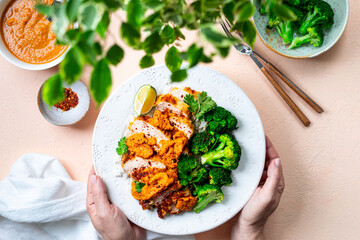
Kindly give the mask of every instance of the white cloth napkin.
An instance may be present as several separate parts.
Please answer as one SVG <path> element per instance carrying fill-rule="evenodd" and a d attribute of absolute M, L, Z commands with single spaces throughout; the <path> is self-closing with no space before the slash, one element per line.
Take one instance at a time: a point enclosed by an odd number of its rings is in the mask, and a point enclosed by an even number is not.
<path fill-rule="evenodd" d="M 72 180 L 66 170 L 56 158 L 51 156 L 40 154 L 26 154 L 17 160 L 11 168 L 9 176 L 0 182 L 0 239 L 23 240 L 61 239 L 72 240 L 83 239 L 90 240 L 101 239 L 93 227 L 86 209 L 85 201 L 86 197 L 86 184 Z M 195 239 L 191 236 L 170 236 L 149 232 L 147 233 L 147 240 L 173 239 L 190 240 Z"/>

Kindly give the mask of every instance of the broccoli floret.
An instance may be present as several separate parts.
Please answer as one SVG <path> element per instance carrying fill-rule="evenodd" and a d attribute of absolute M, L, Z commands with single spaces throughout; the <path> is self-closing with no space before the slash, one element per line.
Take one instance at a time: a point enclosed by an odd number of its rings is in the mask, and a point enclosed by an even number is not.
<path fill-rule="evenodd" d="M 205 165 L 207 164 L 216 167 L 221 167 L 228 170 L 233 170 L 237 168 L 238 166 L 241 154 L 241 149 L 236 139 L 227 134 L 224 134 L 219 137 L 219 145 L 214 150 L 207 153 L 202 156 L 201 159 L 202 164 Z"/>
<path fill-rule="evenodd" d="M 205 119 L 208 123 L 208 125 L 207 130 L 213 132 L 217 133 L 221 133 L 234 130 L 236 127 L 237 123 L 237 119 L 227 110 L 222 107 L 217 106 L 211 111 L 206 114 Z"/>
<path fill-rule="evenodd" d="M 216 137 L 214 133 L 210 132 L 201 132 L 199 133 L 198 133 L 191 139 L 190 144 L 190 150 L 195 154 L 204 153 L 208 152 L 215 143 L 216 141 Z"/>
<path fill-rule="evenodd" d="M 199 182 L 203 182 L 204 180 L 208 179 L 208 173 L 206 169 L 198 163 L 198 162 L 195 157 L 191 155 L 186 155 L 184 154 L 180 156 L 178 163 L 178 176 L 181 180 L 179 181 L 181 185 L 186 186 L 190 184 L 191 183 Z"/>
<path fill-rule="evenodd" d="M 270 28 L 275 28 L 278 32 L 281 37 L 282 37 L 285 44 L 289 44 L 292 42 L 295 31 L 299 24 L 298 24 L 303 18 L 303 13 L 299 10 L 295 8 L 289 6 L 289 7 L 293 12 L 296 16 L 297 18 L 295 21 L 291 20 L 282 20 L 278 17 L 274 15 L 270 15 L 268 24 L 267 28 L 272 29 Z"/>
<path fill-rule="evenodd" d="M 220 187 L 224 185 L 228 186 L 229 185 L 232 183 L 231 175 L 231 171 L 230 171 L 223 168 L 214 167 L 216 168 L 212 168 L 209 172 L 210 184 L 220 186 Z"/>
<path fill-rule="evenodd" d="M 297 48 L 298 47 L 304 44 L 309 43 L 315 47 L 318 47 L 322 45 L 324 39 L 324 35 L 322 30 L 319 28 L 309 28 L 308 30 L 308 34 L 304 36 L 298 37 L 297 37 L 294 39 L 289 47 L 289 49 Z"/>
<path fill-rule="evenodd" d="M 303 35 L 307 33 L 308 29 L 317 26 L 321 27 L 322 29 L 326 29 L 331 27 L 334 23 L 334 13 L 331 7 L 327 2 L 320 0 L 312 0 L 309 4 L 307 9 L 308 11 L 299 29 L 299 33 L 303 34 Z"/>
<path fill-rule="evenodd" d="M 193 155 L 182 154 L 179 158 L 177 165 L 178 163 L 178 169 L 179 173 L 183 173 L 186 174 L 190 172 L 198 166 L 198 165 L 197 161 Z"/>
<path fill-rule="evenodd" d="M 193 209 L 196 213 L 198 213 L 210 203 L 212 202 L 216 202 L 218 203 L 222 202 L 222 201 L 224 197 L 223 193 L 220 188 L 220 187 L 214 185 L 208 184 L 203 185 L 197 188 L 195 193 L 198 198 L 198 202 L 197 203 Z"/>

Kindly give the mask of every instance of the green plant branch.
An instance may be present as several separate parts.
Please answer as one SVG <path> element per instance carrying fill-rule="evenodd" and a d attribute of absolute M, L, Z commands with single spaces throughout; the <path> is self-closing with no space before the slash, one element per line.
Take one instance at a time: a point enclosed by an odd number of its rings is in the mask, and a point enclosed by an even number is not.
<path fill-rule="evenodd" d="M 117 39 L 109 29 L 111 19 L 110 15 L 115 16 L 121 23 L 119 34 L 124 43 L 136 50 L 140 50 L 145 53 L 139 64 L 141 68 L 151 67 L 154 63 L 153 55 L 161 51 L 164 47 L 168 46 L 165 58 L 166 65 L 172 73 L 171 80 L 176 82 L 184 80 L 187 76 L 187 69 L 193 67 L 200 63 L 210 63 L 215 55 L 226 57 L 234 41 L 229 39 L 214 26 L 219 18 L 224 16 L 236 26 L 236 30 L 241 31 L 245 39 L 252 48 L 256 37 L 256 32 L 252 23 L 248 19 L 254 14 L 254 6 L 250 0 L 239 0 L 217 1 L 196 0 L 189 3 L 185 0 L 131 0 L 127 1 L 123 0 L 67 0 L 59 6 L 36 5 L 38 11 L 53 18 L 53 29 L 57 36 L 57 41 L 71 47 L 60 67 L 60 72 L 47 80 L 48 91 L 43 91 L 43 97 L 49 106 L 63 97 L 59 93 L 59 83 L 64 81 L 71 83 L 80 79 L 86 65 L 93 69 L 90 78 L 90 93 L 99 106 L 107 97 L 112 84 L 112 78 L 110 70 L 110 65 L 116 66 L 124 58 L 124 51 L 117 43 L 107 49 L 107 43 L 106 39 L 109 34 L 115 43 Z M 177 49 L 179 44 L 185 37 L 181 31 L 185 29 L 190 30 L 199 30 L 198 36 L 216 49 L 216 53 L 205 54 L 205 45 L 200 41 L 194 41 L 189 48 L 182 52 Z M 126 20 L 116 11 L 121 9 L 126 11 Z M 190 64 L 186 69 L 180 69 L 184 60 Z M 80 26 L 76 29 L 71 28 L 75 22 Z M 101 41 L 94 41 L 98 37 Z M 272 0 L 279 4 L 278 0 Z"/>

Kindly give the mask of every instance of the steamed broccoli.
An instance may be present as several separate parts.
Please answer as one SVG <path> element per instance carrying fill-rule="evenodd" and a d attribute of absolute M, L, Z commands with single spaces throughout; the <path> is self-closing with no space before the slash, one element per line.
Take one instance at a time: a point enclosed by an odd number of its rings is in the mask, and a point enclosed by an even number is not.
<path fill-rule="evenodd" d="M 221 133 L 234 130 L 236 127 L 237 123 L 237 119 L 228 111 L 222 107 L 216 106 L 213 110 L 209 112 L 205 115 L 205 119 L 208 123 L 207 130 L 213 132 L 217 133 Z"/>
<path fill-rule="evenodd" d="M 241 154 L 241 149 L 236 139 L 227 134 L 224 134 L 219 137 L 218 142 L 219 140 L 219 145 L 214 150 L 202 155 L 201 159 L 201 163 L 204 165 L 208 164 L 209 165 L 216 167 L 221 167 L 228 170 L 233 170 L 237 168 L 238 166 Z"/>
<path fill-rule="evenodd" d="M 308 11 L 306 16 L 303 21 L 298 31 L 302 34 L 306 34 L 309 28 L 317 26 L 321 27 L 322 29 L 326 29 L 331 27 L 334 23 L 334 13 L 330 5 L 326 2 L 322 0 L 311 0 L 307 8 Z"/>
<path fill-rule="evenodd" d="M 197 203 L 193 209 L 196 213 L 198 213 L 210 203 L 215 202 L 219 203 L 223 200 L 224 196 L 222 191 L 221 191 L 220 187 L 214 185 L 208 184 L 203 185 L 197 188 L 195 194 L 198 198 L 198 202 Z"/>
<path fill-rule="evenodd" d="M 230 171 L 223 168 L 214 167 L 216 168 L 212 168 L 209 172 L 210 184 L 220 186 L 220 187 L 224 185 L 228 186 L 229 185 L 232 183 L 231 175 L 231 171 Z"/>
<path fill-rule="evenodd" d="M 317 47 L 322 45 L 324 39 L 324 35 L 322 30 L 319 28 L 309 28 L 308 30 L 308 34 L 304 36 L 298 37 L 297 37 L 294 39 L 289 47 L 289 49 L 292 49 L 300 46 L 304 44 L 309 43 L 314 46 Z"/>
<path fill-rule="evenodd" d="M 270 15 L 269 20 L 267 27 L 268 28 L 275 28 L 278 32 L 281 37 L 282 37 L 285 44 L 289 44 L 292 42 L 295 31 L 300 22 L 303 18 L 303 13 L 295 8 L 289 6 L 289 7 L 297 17 L 297 20 L 294 21 L 290 20 L 282 20 L 278 17 L 272 14 Z"/>
<path fill-rule="evenodd" d="M 198 163 L 198 162 L 195 157 L 191 155 L 186 155 L 184 154 L 180 156 L 178 163 L 178 175 L 180 179 L 180 181 L 179 181 L 181 185 L 186 186 L 190 184 L 191 183 L 198 182 L 202 182 L 208 178 L 208 173 L 206 169 Z"/>
<path fill-rule="evenodd" d="M 216 137 L 214 133 L 210 132 L 199 132 L 201 133 L 197 133 L 190 141 L 190 150 L 195 154 L 204 153 L 208 152 L 215 143 L 216 141 Z"/>

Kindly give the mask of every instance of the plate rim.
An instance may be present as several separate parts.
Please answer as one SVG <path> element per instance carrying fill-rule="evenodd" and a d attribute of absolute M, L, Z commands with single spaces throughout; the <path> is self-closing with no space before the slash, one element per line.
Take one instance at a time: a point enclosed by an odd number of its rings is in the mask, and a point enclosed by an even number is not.
<path fill-rule="evenodd" d="M 209 231 L 218 227 L 222 225 L 230 220 L 243 209 L 246 204 L 250 199 L 257 189 L 260 182 L 263 171 L 259 171 L 257 178 L 257 183 L 254 188 L 250 191 L 251 193 L 250 197 L 243 206 L 238 207 L 236 211 L 232 214 L 228 215 L 227 219 L 225 218 L 209 228 L 203 229 L 198 231 L 194 231 L 185 233 L 178 233 L 157 231 L 153 229 L 150 229 L 142 224 L 137 223 L 133 221 L 127 216 L 126 216 L 129 221 L 143 228 L 148 231 L 156 232 L 161 234 L 177 236 L 198 234 L 204 232 Z M 263 154 L 263 161 L 261 161 L 261 169 L 264 169 L 265 164 L 266 150 L 266 137 L 261 117 L 253 102 L 251 100 L 239 86 L 230 78 L 227 75 L 216 70 L 202 65 L 198 65 L 191 70 L 193 71 L 200 68 L 206 69 L 204 70 L 208 71 L 212 71 L 218 74 L 222 75 L 226 78 L 241 91 L 242 91 L 246 99 L 251 103 L 254 108 L 254 112 L 256 116 L 259 120 L 259 127 L 264 140 L 264 144 L 262 148 Z M 96 175 L 98 175 L 98 172 L 96 168 L 94 157 L 94 148 L 95 132 L 100 120 L 99 121 L 101 114 L 104 110 L 106 105 L 109 104 L 110 97 L 116 92 L 124 85 L 131 81 L 139 75 L 146 71 L 150 69 L 166 68 L 166 64 L 159 64 L 142 70 L 138 72 L 131 76 L 114 90 L 107 99 L 101 109 L 96 120 L 93 131 L 92 142 L 92 161 Z M 119 207 L 120 211 L 122 209 Z"/>
<path fill-rule="evenodd" d="M 260 34 L 258 29 L 255 23 L 254 16 L 252 18 L 257 34 L 264 45 L 269 49 L 275 53 L 281 56 L 283 56 L 292 59 L 308 59 L 316 57 L 321 55 L 329 50 L 339 41 L 346 29 L 349 21 L 350 11 L 350 5 L 349 0 L 345 0 L 346 4 L 346 20 L 344 25 L 338 36 L 336 38 L 328 47 L 319 52 L 308 55 L 300 56 L 294 56 L 283 53 L 282 53 L 269 45 L 261 34 Z"/>

